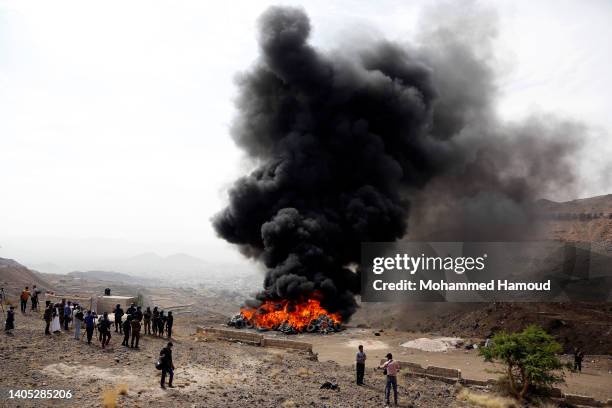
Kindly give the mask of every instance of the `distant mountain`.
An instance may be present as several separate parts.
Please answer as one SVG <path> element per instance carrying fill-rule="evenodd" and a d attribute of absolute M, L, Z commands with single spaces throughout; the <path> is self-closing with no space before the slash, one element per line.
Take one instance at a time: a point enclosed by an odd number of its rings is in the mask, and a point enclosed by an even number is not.
<path fill-rule="evenodd" d="M 171 274 L 177 274 L 181 275 L 190 274 L 201 274 L 211 269 L 211 264 L 205 260 L 183 253 L 179 253 L 164 257 L 152 252 L 137 255 L 133 257 L 115 260 L 109 262 L 104 265 L 104 269 L 111 270 L 123 273 L 138 275 L 144 275 L 154 277 L 167 277 Z"/>
<path fill-rule="evenodd" d="M 76 271 L 68 273 L 67 275 L 76 278 L 87 280 L 96 280 L 113 282 L 130 283 L 142 284 L 143 278 L 141 277 L 137 277 L 128 274 L 111 271 L 97 271 Z"/>

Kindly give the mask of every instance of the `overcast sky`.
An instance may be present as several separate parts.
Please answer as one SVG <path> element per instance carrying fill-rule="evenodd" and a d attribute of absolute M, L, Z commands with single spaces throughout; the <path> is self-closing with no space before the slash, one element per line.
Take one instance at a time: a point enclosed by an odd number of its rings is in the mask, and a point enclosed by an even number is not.
<path fill-rule="evenodd" d="M 40 263 L 59 245 L 87 238 L 104 238 L 109 248 L 83 246 L 101 256 L 148 250 L 164 254 L 187 252 L 214 260 L 237 256 L 216 237 L 208 219 L 223 206 L 227 186 L 247 168 L 227 132 L 233 115 L 234 74 L 248 67 L 256 57 L 255 19 L 271 2 L 251 1 L 127 1 L 83 2 L 85 1 L 0 1 L 0 247 L 0 257 L 24 257 Z M 518 119 L 534 111 L 549 112 L 589 122 L 602 150 L 612 151 L 609 136 L 612 125 L 612 77 L 608 74 L 612 63 L 609 41 L 612 36 L 612 2 L 608 1 L 522 1 L 483 2 L 487 8 L 495 9 L 500 23 L 498 44 L 501 96 L 497 110 L 506 120 Z M 280 2 L 303 5 L 312 20 L 314 45 L 331 51 L 353 34 L 376 33 L 398 41 L 408 41 L 415 33 L 423 3 L 418 1 L 324 1 Z M 590 174 L 581 195 L 586 196 L 612 192 L 601 174 Z"/>

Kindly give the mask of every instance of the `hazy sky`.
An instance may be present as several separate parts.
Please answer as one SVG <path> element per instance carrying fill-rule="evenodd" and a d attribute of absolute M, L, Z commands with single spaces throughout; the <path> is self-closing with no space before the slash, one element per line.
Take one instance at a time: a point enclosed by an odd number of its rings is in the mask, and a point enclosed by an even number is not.
<path fill-rule="evenodd" d="M 16 253 L 40 262 L 58 246 L 84 238 L 114 239 L 107 249 L 92 244 L 91 251 L 101 256 L 120 254 L 123 241 L 125 252 L 149 250 L 164 254 L 184 252 L 215 259 L 238 255 L 214 235 L 209 218 L 223 206 L 227 186 L 247 168 L 227 132 L 233 114 L 234 74 L 248 67 L 256 57 L 255 20 L 267 6 L 278 2 L 244 1 L 127 1 L 83 2 L 85 1 L 0 1 L 0 246 L 0 256 L 10 257 Z M 599 139 L 599 150 L 612 150 L 608 136 L 612 127 L 612 78 L 609 73 L 612 62 L 608 40 L 612 37 L 612 1 L 526 1 L 483 2 L 499 19 L 498 53 L 502 96 L 497 110 L 506 120 L 518 119 L 534 111 L 549 112 L 589 122 Z M 415 1 L 324 1 L 280 2 L 304 5 L 313 25 L 313 44 L 330 51 L 354 35 L 382 34 L 392 40 L 407 41 L 415 34 L 423 2 Z M 612 192 L 601 174 L 590 174 L 581 196 Z"/>

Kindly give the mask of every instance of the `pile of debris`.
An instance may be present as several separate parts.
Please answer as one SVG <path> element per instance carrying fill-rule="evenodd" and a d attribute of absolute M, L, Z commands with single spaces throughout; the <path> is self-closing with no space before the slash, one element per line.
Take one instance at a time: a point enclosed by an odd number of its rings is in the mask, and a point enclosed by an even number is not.
<path fill-rule="evenodd" d="M 231 317 L 227 323 L 228 326 L 233 327 L 240 329 L 247 328 L 253 328 L 254 326 L 252 322 L 245 317 L 242 313 L 239 313 L 232 317 Z"/>
<path fill-rule="evenodd" d="M 274 327 L 262 327 L 255 324 L 241 313 L 239 313 L 229 319 L 227 323 L 228 326 L 240 329 L 256 329 L 260 331 L 275 330 L 283 333 L 287 335 L 299 334 L 301 331 L 286 321 Z M 314 319 L 302 330 L 311 333 L 329 334 L 337 332 L 341 330 L 341 324 L 336 322 L 328 316 L 324 315 L 321 315 Z"/>
<path fill-rule="evenodd" d="M 309 325 L 306 327 L 306 331 L 310 333 L 319 332 L 317 333 L 325 334 L 337 332 L 341 330 L 341 324 L 337 323 L 332 319 L 328 316 L 324 315 L 320 315 L 319 317 L 311 321 Z"/>

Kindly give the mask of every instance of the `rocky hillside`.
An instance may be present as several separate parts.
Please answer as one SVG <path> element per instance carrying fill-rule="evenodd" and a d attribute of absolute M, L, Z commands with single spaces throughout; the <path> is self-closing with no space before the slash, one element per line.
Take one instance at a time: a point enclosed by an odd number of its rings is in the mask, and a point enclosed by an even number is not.
<path fill-rule="evenodd" d="M 539 324 L 557 337 L 567 351 L 579 343 L 590 353 L 612 354 L 612 303 L 591 304 L 583 303 L 509 303 L 497 305 L 473 303 L 420 303 L 391 305 L 384 303 L 369 303 L 362 306 L 354 316 L 351 323 L 377 327 L 394 327 L 405 330 L 411 330 L 469 337 L 483 337 L 500 330 L 512 331 L 520 329 L 529 324 Z M 600 196 L 563 202 L 540 200 L 537 204 L 539 216 L 538 225 L 540 234 L 536 239 L 549 239 L 570 242 L 597 242 L 597 248 L 612 253 L 612 194 Z"/>
<path fill-rule="evenodd" d="M 4 288 L 6 294 L 9 300 L 12 300 L 17 297 L 25 286 L 29 286 L 30 288 L 35 285 L 42 290 L 49 290 L 53 289 L 52 285 L 47 282 L 39 273 L 31 270 L 12 259 L 0 258 L 0 287 Z"/>
<path fill-rule="evenodd" d="M 581 241 L 608 243 L 609 250 L 612 251 L 612 194 L 601 196 L 559 203 L 541 199 L 538 204 L 541 221 L 544 232 L 546 238 L 570 242 Z"/>

